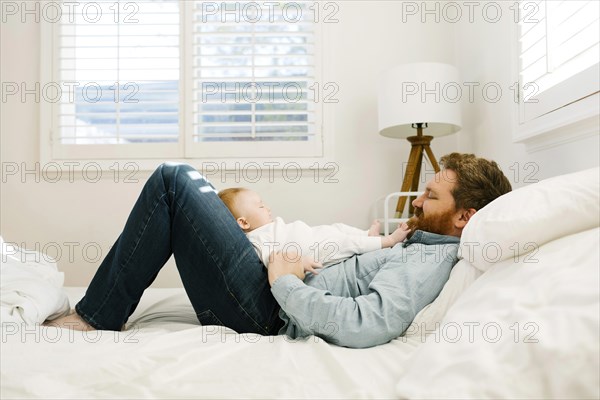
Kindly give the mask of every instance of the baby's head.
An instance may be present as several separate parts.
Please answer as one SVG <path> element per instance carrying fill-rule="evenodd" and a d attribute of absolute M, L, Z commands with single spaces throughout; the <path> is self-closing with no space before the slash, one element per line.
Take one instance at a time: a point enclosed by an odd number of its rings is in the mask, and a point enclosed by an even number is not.
<path fill-rule="evenodd" d="M 223 202 L 231 212 L 238 224 L 244 232 L 248 232 L 272 222 L 270 210 L 262 201 L 259 195 L 254 191 L 244 188 L 230 188 L 219 191 L 218 195 Z"/>

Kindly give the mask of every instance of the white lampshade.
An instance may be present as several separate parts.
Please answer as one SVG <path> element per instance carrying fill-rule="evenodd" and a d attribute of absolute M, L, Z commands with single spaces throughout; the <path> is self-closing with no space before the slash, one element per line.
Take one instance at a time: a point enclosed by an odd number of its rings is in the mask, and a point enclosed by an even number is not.
<path fill-rule="evenodd" d="M 422 133 L 435 137 L 454 133 L 461 129 L 460 97 L 462 88 L 458 80 L 458 72 L 456 68 L 450 65 L 441 63 L 413 63 L 398 66 L 384 72 L 379 80 L 378 95 L 379 133 L 385 137 L 404 138 L 415 135 L 416 131 L 411 125 L 417 123 L 427 123 L 428 127 Z"/>

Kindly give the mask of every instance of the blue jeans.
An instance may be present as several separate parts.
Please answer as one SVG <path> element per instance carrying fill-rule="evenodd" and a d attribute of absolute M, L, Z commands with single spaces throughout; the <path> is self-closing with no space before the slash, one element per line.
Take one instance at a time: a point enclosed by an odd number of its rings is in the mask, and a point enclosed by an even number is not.
<path fill-rule="evenodd" d="M 279 306 L 273 297 L 269 287 L 266 270 L 251 244 L 209 182 L 189 165 L 165 163 L 159 166 L 146 183 L 127 221 L 123 231 L 99 267 L 83 298 L 75 307 L 75 311 L 95 329 L 120 330 L 135 309 L 145 289 L 153 282 L 161 268 L 173 254 L 186 292 L 201 324 L 226 326 L 240 333 L 276 334 L 283 323 L 278 316 Z"/>

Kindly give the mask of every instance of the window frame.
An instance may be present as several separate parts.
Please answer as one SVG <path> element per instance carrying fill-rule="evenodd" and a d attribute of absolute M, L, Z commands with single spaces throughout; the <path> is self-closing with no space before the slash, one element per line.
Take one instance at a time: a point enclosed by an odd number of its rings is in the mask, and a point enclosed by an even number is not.
<path fill-rule="evenodd" d="M 315 126 L 317 133 L 314 139 L 319 141 L 320 154 L 309 156 L 298 154 L 278 156 L 272 156 L 285 149 L 285 143 L 266 142 L 239 144 L 240 143 L 202 142 L 205 148 L 199 151 L 199 146 L 185 145 L 192 142 L 193 128 L 193 55 L 189 41 L 193 40 L 193 1 L 179 0 L 180 14 L 180 40 L 179 119 L 180 135 L 177 143 L 144 144 L 137 143 L 133 145 L 105 144 L 86 145 L 60 144 L 54 138 L 58 134 L 57 118 L 60 102 L 53 103 L 42 100 L 40 104 L 40 160 L 41 164 L 56 163 L 64 163 L 74 170 L 83 170 L 88 163 L 96 164 L 103 170 L 126 170 L 133 162 L 138 170 L 152 170 L 159 164 L 165 161 L 182 162 L 197 166 L 207 163 L 212 167 L 217 164 L 221 170 L 237 170 L 242 165 L 249 164 L 260 169 L 283 169 L 288 164 L 305 169 L 327 169 L 334 160 L 333 145 L 333 107 L 337 99 L 330 102 L 324 101 L 322 95 L 315 107 Z M 42 20 L 40 26 L 40 82 L 42 86 L 46 83 L 53 82 L 60 84 L 57 62 L 59 51 L 59 23 Z M 325 62 L 325 55 L 330 53 L 330 25 L 319 20 L 316 24 L 315 41 L 316 48 L 315 55 L 316 83 L 321 90 L 325 83 L 331 82 L 332 61 Z M 237 144 L 234 151 L 226 148 L 228 144 Z"/>
<path fill-rule="evenodd" d="M 598 133 L 598 117 L 600 113 L 600 94 L 597 87 L 589 89 L 589 80 L 594 78 L 598 79 L 600 69 L 597 63 L 561 82 L 538 95 L 539 103 L 524 101 L 532 91 L 525 92 L 520 74 L 521 70 L 520 61 L 521 52 L 520 37 L 520 21 L 513 25 L 511 51 L 513 55 L 512 74 L 518 87 L 518 99 L 514 102 L 513 113 L 513 143 L 524 143 L 529 151 L 536 151 L 584 138 Z M 564 97 L 565 90 L 571 90 L 571 97 Z"/>

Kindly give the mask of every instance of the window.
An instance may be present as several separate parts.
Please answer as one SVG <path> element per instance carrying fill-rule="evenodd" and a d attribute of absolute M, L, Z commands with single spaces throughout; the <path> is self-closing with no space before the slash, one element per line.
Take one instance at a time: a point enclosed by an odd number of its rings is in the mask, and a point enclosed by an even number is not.
<path fill-rule="evenodd" d="M 548 0 L 536 1 L 520 0 L 519 40 L 519 57 L 520 105 L 519 112 L 520 136 L 524 138 L 543 131 L 598 114 L 598 96 L 600 71 L 598 67 L 600 50 L 599 43 L 599 2 L 594 0 L 590 1 L 564 1 Z"/>
<path fill-rule="evenodd" d="M 177 159 L 196 158 L 241 159 L 319 157 L 324 155 L 321 90 L 333 90 L 322 83 L 321 59 L 323 36 L 314 3 L 233 1 L 224 2 L 161 0 L 128 1 L 124 0 L 87 0 L 71 3 L 60 3 L 60 21 L 45 24 L 42 48 L 51 47 L 49 77 L 45 82 L 55 82 L 47 90 L 61 93 L 59 101 L 43 103 L 44 113 L 53 123 L 41 133 L 50 139 L 50 159 Z"/>

